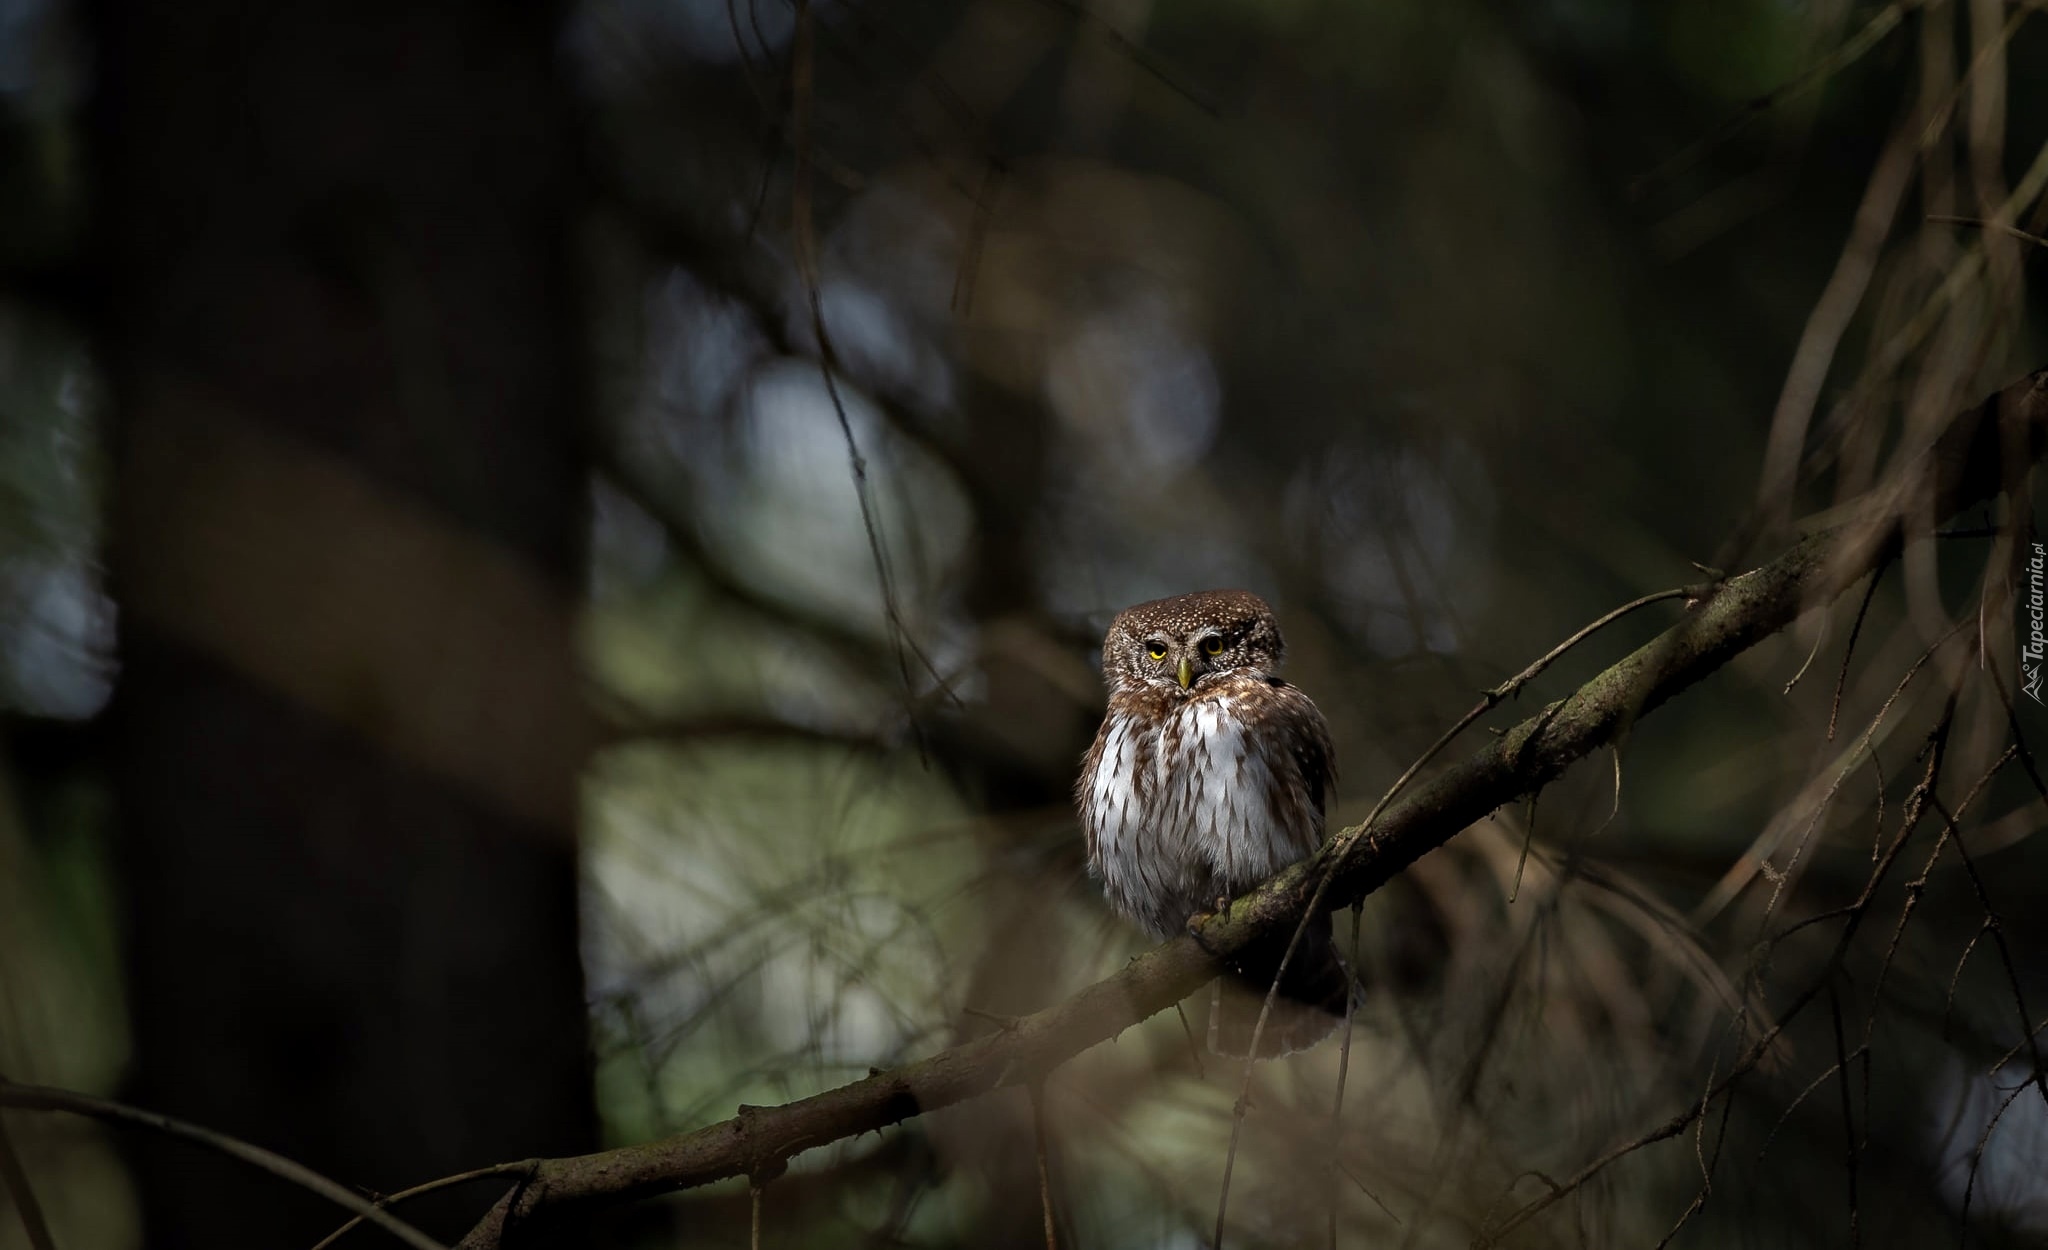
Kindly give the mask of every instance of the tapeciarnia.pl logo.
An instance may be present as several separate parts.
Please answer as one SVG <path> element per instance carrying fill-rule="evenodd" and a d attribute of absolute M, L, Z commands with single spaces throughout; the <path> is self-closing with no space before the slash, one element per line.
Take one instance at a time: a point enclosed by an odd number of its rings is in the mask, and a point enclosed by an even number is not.
<path fill-rule="evenodd" d="M 2044 591 L 2044 581 L 2048 581 L 2048 553 L 2041 542 L 2033 542 L 2028 564 L 2029 588 L 2027 607 L 2030 628 L 2028 641 L 2022 646 L 2021 663 L 2024 691 L 2038 704 L 2042 704 L 2043 660 L 2048 654 L 2048 632 L 2044 632 L 2044 621 L 2048 621 L 2048 591 Z"/>

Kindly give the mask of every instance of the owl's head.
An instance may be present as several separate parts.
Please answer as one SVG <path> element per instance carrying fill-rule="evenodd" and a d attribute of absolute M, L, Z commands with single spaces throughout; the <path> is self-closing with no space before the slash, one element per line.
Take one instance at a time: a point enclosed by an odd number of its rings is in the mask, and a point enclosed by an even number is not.
<path fill-rule="evenodd" d="M 1103 649 L 1103 674 L 1113 692 L 1149 688 L 1184 696 L 1199 691 L 1206 681 L 1231 672 L 1263 677 L 1275 675 L 1284 657 L 1284 644 L 1270 608 L 1260 596 L 1243 590 L 1213 590 L 1136 604 L 1119 613 L 1108 630 Z"/>

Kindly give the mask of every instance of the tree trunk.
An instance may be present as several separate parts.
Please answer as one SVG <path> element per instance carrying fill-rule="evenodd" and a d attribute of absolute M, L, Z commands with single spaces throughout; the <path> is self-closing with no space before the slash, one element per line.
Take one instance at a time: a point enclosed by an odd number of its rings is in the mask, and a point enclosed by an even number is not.
<path fill-rule="evenodd" d="M 585 498 L 581 350 L 568 248 L 576 166 L 551 9 L 439 0 L 393 6 L 312 0 L 165 5 L 109 0 L 96 10 L 102 345 L 116 409 L 113 561 L 123 663 L 112 714 L 134 1054 L 132 1100 L 274 1148 L 347 1184 L 385 1191 L 493 1161 L 587 1149 L 595 1142 L 576 913 L 575 784 L 589 739 L 571 655 L 571 611 L 580 587 Z M 307 1246 L 342 1219 L 337 1212 L 269 1177 L 181 1146 L 143 1143 L 133 1155 L 152 1247 Z M 448 1235 L 497 1195 L 472 1191 L 405 1213 Z"/>

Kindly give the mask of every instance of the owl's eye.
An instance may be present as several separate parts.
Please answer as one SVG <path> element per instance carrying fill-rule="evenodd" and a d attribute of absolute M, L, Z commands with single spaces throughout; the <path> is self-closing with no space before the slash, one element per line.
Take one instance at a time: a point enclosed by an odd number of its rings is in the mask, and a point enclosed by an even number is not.
<path fill-rule="evenodd" d="M 1147 644 L 1147 655 L 1154 660 L 1163 660 L 1167 654 L 1167 647 L 1162 643 L 1155 642 Z"/>
<path fill-rule="evenodd" d="M 1209 656 L 1217 656 L 1223 649 L 1223 639 L 1219 636 L 1211 636 L 1202 641 L 1201 648 L 1203 653 Z"/>

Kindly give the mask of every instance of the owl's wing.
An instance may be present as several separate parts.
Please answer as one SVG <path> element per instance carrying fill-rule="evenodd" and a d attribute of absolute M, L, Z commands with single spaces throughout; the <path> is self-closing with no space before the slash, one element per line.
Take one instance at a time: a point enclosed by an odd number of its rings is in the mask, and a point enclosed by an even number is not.
<path fill-rule="evenodd" d="M 1106 767 L 1113 767 L 1114 761 L 1105 759 L 1105 747 L 1112 734 L 1116 717 L 1113 709 L 1105 718 L 1084 758 L 1075 786 L 1076 807 L 1084 835 L 1089 872 L 1099 876 L 1101 871 L 1100 852 L 1100 828 L 1103 812 L 1100 790 L 1108 778 L 1101 771 Z"/>
<path fill-rule="evenodd" d="M 1335 751 L 1327 721 L 1307 694 L 1279 678 L 1268 678 L 1268 698 L 1261 700 L 1260 717 L 1271 740 L 1282 748 L 1293 770 L 1317 844 L 1323 838 L 1325 809 L 1336 780 Z"/>

